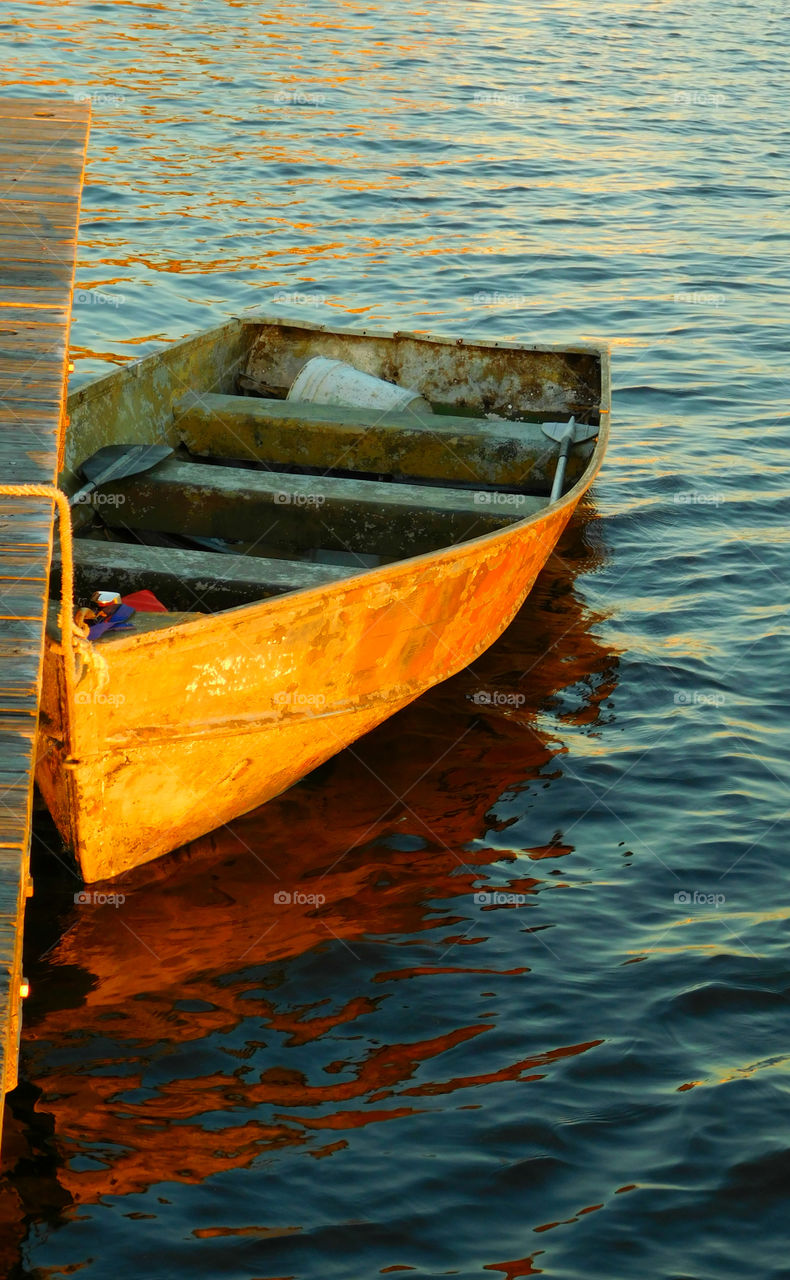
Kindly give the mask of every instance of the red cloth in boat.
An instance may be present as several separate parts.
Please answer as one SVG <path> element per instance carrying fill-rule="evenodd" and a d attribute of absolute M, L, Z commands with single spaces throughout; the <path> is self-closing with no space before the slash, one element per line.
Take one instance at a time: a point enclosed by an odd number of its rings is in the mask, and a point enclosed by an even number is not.
<path fill-rule="evenodd" d="M 151 591 L 144 589 L 127 595 L 122 598 L 122 603 L 130 606 L 138 612 L 162 612 L 167 613 L 168 609 L 161 603 Z"/>

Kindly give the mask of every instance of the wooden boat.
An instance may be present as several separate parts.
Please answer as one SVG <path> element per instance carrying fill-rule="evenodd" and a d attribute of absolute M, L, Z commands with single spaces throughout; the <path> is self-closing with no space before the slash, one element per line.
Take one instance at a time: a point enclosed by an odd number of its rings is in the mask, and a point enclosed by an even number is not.
<path fill-rule="evenodd" d="M 103 485 L 92 505 L 75 507 L 74 567 L 78 602 L 86 603 L 97 588 L 130 592 L 148 587 L 172 612 L 135 615 L 132 629 L 74 646 L 53 622 L 47 634 L 36 780 L 64 840 L 77 856 L 86 883 L 111 878 L 192 840 L 270 799 L 434 685 L 467 666 L 499 636 L 520 606 L 602 460 L 607 440 L 610 397 L 608 353 L 598 346 L 527 346 L 400 333 L 339 331 L 303 322 L 248 316 L 175 344 L 79 389 L 70 398 L 63 490 L 75 493 L 81 463 L 106 444 L 169 443 L 177 452 L 149 473 Z M 418 392 L 434 412 L 342 408 L 284 399 L 298 370 L 317 354 Z M 558 452 L 540 424 L 571 419 L 597 427 L 596 441 L 573 446 L 562 496 L 548 500 Z M 201 540 L 224 539 L 225 551 L 203 550 Z M 60 556 L 53 559 L 53 596 L 59 593 Z"/>

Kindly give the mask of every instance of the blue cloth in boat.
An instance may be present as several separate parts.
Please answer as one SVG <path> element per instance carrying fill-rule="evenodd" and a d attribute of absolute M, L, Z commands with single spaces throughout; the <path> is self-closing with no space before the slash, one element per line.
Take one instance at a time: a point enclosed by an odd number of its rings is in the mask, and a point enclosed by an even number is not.
<path fill-rule="evenodd" d="M 106 631 L 117 629 L 132 629 L 129 620 L 135 613 L 134 608 L 128 605 L 121 604 L 108 619 L 94 623 L 89 629 L 88 638 L 92 641 L 99 639 Z"/>

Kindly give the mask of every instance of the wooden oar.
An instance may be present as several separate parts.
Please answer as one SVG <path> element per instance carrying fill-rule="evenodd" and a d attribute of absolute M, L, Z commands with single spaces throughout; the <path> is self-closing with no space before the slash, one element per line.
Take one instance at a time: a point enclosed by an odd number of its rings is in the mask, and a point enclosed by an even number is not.
<path fill-rule="evenodd" d="M 542 423 L 542 430 L 549 438 L 560 443 L 559 455 L 550 496 L 550 502 L 556 501 L 560 496 L 564 479 L 569 451 L 572 445 L 592 438 L 598 434 L 598 427 L 577 423 L 572 416 L 567 423 L 554 422 Z"/>
<path fill-rule="evenodd" d="M 110 480 L 118 480 L 150 470 L 160 462 L 174 453 L 173 448 L 165 445 L 138 445 L 112 445 L 103 447 L 86 460 L 79 469 L 84 479 L 89 481 L 68 499 L 70 507 L 83 502 L 99 487 Z"/>

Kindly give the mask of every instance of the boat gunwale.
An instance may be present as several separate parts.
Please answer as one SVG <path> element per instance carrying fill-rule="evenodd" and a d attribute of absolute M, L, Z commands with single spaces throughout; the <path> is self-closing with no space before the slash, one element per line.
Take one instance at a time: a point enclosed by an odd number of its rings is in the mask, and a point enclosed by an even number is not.
<path fill-rule="evenodd" d="M 609 344 L 590 343 L 526 344 L 508 340 L 479 339 L 473 342 L 459 337 L 408 332 L 359 329 L 342 329 L 306 320 L 257 314 L 253 316 L 234 315 L 221 324 L 168 344 L 160 351 L 151 352 L 86 384 L 68 397 L 70 409 L 102 392 L 107 382 L 179 348 L 204 343 L 238 327 L 270 325 L 332 333 L 341 336 L 394 340 L 400 338 L 473 350 L 505 349 L 521 352 L 591 354 L 599 357 L 601 384 L 598 412 L 600 418 L 595 446 L 583 473 L 568 492 L 541 510 L 501 528 L 455 544 L 352 573 L 340 581 L 295 590 L 199 616 L 187 621 L 133 636 L 113 638 L 112 645 L 95 647 L 102 655 L 121 654 L 171 641 L 178 636 L 198 636 L 201 630 L 215 626 L 218 618 L 236 621 L 264 611 L 274 616 L 282 608 L 290 608 L 297 596 L 309 606 L 316 598 L 340 595 L 366 578 L 372 586 L 419 573 L 421 565 L 452 562 L 476 555 L 484 544 L 507 539 L 531 525 L 537 525 L 569 506 L 573 509 L 599 474 L 608 443 L 611 395 L 611 361 Z"/>

